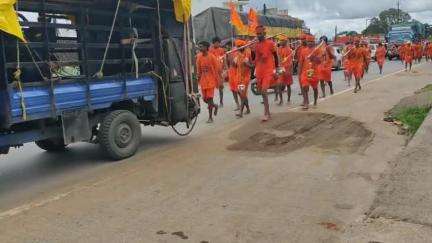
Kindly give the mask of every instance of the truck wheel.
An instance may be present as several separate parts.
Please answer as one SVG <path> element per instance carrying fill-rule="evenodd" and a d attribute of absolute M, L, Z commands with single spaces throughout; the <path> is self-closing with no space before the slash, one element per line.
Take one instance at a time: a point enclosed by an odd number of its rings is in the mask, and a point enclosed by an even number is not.
<path fill-rule="evenodd" d="M 37 141 L 35 143 L 38 147 L 46 151 L 51 152 L 59 152 L 64 151 L 67 146 L 67 145 L 64 144 L 63 138 L 51 138 L 49 139 L 48 139 Z"/>
<path fill-rule="evenodd" d="M 253 94 L 258 96 L 259 95 L 261 94 L 258 89 L 258 87 L 257 82 L 256 84 L 255 82 L 251 84 L 251 90 Z"/>
<path fill-rule="evenodd" d="M 141 135 L 141 129 L 140 124 L 135 114 L 125 110 L 117 110 L 108 114 L 103 120 L 100 129 L 98 137 L 99 137 L 99 142 L 103 151 L 107 153 L 112 159 L 117 160 L 121 160 L 133 156 L 136 152 L 140 143 Z"/>
<path fill-rule="evenodd" d="M 10 147 L 6 146 L 8 147 L 0 147 L 0 154 L 8 154 L 10 149 Z"/>

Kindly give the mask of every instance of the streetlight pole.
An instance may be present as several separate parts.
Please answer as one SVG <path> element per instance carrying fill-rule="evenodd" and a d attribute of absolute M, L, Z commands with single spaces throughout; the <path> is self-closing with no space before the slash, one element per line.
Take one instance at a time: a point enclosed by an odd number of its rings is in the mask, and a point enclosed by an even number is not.
<path fill-rule="evenodd" d="M 367 18 L 366 19 L 366 24 L 365 31 L 368 27 L 368 22 L 372 20 L 373 19 Z"/>

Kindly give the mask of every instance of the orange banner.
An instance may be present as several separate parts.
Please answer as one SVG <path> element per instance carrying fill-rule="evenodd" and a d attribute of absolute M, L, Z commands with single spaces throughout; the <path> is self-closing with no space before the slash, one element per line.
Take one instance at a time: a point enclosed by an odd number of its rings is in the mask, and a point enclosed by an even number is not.
<path fill-rule="evenodd" d="M 231 23 L 236 29 L 238 33 L 245 33 L 247 32 L 247 28 L 242 21 L 240 16 L 236 9 L 235 5 L 231 2 L 229 3 L 231 19 Z"/>

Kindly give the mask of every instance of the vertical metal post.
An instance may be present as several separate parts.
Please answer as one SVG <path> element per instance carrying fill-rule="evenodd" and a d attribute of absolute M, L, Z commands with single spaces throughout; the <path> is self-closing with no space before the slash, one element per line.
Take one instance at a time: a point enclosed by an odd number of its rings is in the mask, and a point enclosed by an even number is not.
<path fill-rule="evenodd" d="M 0 119 L 3 119 L 0 124 L 3 123 L 3 127 L 5 128 L 9 127 L 11 119 L 10 112 L 9 113 L 10 107 L 10 97 L 9 95 L 12 89 L 9 87 L 8 82 L 8 77 L 6 65 L 7 61 L 6 59 L 5 44 L 4 35 L 0 33 L 1 41 L 0 63 L 3 74 L 0 78 L 0 106 L 1 112 L 0 110 L 0 115 L 3 115 L 3 117 L 0 116 Z"/>
<path fill-rule="evenodd" d="M 88 16 L 88 8 L 83 9 L 81 6 L 79 15 L 80 19 L 78 24 L 80 48 L 80 67 L 84 72 L 85 76 L 86 94 L 86 103 L 89 111 L 90 109 L 91 111 L 91 93 L 89 80 L 90 78 L 88 63 L 88 57 L 87 36 L 87 25 L 86 20 Z"/>
<path fill-rule="evenodd" d="M 55 86 L 53 82 L 52 77 L 51 68 L 49 67 L 50 63 L 49 37 L 49 33 L 48 22 L 46 16 L 46 1 L 42 0 L 42 13 L 44 18 L 43 22 L 44 38 L 44 47 L 43 58 L 46 66 L 47 64 L 48 66 L 49 72 L 49 76 L 48 77 L 50 86 L 49 91 L 50 98 L 51 104 L 51 113 L 53 118 L 57 117 L 55 97 L 54 90 Z"/>

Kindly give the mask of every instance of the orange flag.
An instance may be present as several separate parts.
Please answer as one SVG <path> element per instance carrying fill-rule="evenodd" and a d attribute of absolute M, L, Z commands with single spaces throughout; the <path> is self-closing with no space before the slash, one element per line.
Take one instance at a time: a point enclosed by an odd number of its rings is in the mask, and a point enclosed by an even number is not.
<path fill-rule="evenodd" d="M 229 4 L 231 16 L 231 23 L 236 29 L 238 33 L 239 34 L 243 35 L 244 34 L 247 32 L 247 28 L 243 23 L 239 14 L 237 11 L 235 6 L 234 3 L 230 2 Z"/>
<path fill-rule="evenodd" d="M 252 8 L 250 8 L 248 16 L 248 24 L 249 29 L 248 29 L 250 37 L 255 35 L 255 31 L 256 27 L 260 25 L 259 22 L 257 11 Z"/>

